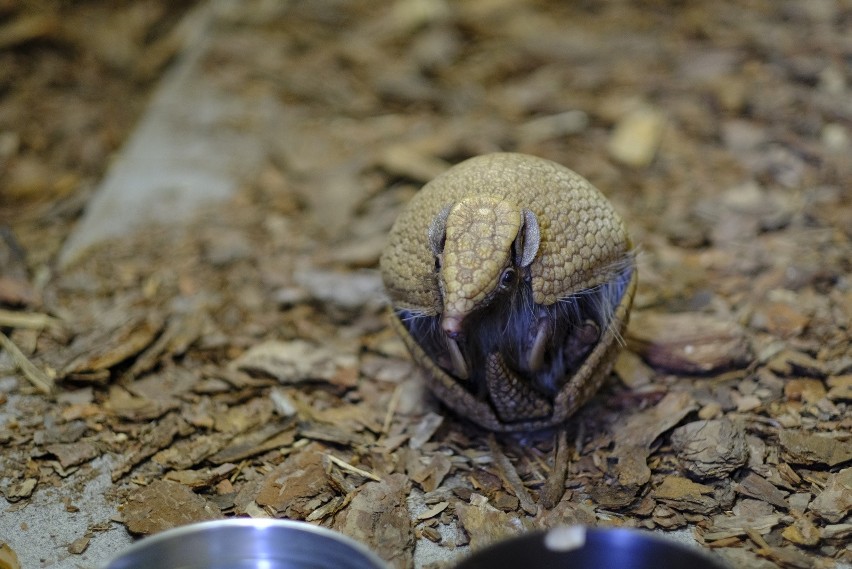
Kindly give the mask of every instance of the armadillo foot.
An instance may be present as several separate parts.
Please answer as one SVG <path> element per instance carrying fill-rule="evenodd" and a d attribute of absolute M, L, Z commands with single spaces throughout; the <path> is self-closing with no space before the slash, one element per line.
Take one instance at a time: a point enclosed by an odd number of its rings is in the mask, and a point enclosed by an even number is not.
<path fill-rule="evenodd" d="M 548 400 L 531 388 L 529 384 L 521 378 L 507 366 L 502 356 L 498 353 L 493 353 L 488 356 L 485 375 L 487 390 L 497 416 L 504 422 L 510 422 L 551 416 L 552 412 L 552 405 Z"/>

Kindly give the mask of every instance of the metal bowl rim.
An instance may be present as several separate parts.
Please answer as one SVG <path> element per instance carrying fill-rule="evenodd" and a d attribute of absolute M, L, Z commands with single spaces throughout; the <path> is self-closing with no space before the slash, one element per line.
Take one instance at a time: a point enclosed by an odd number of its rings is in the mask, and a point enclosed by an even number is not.
<path fill-rule="evenodd" d="M 644 530 L 636 528 L 586 526 L 579 524 L 577 525 L 563 525 L 521 534 L 507 539 L 495 542 L 486 547 L 471 553 L 457 562 L 454 568 L 460 567 L 470 559 L 493 548 L 525 540 L 540 542 L 541 547 L 546 547 L 542 541 L 551 531 L 577 527 L 583 528 L 586 534 L 593 534 L 600 536 L 619 534 L 627 535 L 631 538 L 646 542 L 649 547 L 661 547 L 694 555 L 710 564 L 715 569 L 730 569 L 730 565 L 725 559 L 712 555 L 697 544 L 693 546 L 659 534 L 651 530 Z"/>
<path fill-rule="evenodd" d="M 651 530 L 645 530 L 637 528 L 613 527 L 609 528 L 603 527 L 593 527 L 586 530 L 596 533 L 614 533 L 616 532 L 625 533 L 643 540 L 649 541 L 651 545 L 665 547 L 696 555 L 720 567 L 730 567 L 725 561 L 717 556 L 711 554 L 710 551 L 702 547 L 697 543 L 693 546 L 683 542 Z"/>
<path fill-rule="evenodd" d="M 310 533 L 333 540 L 355 550 L 378 569 L 387 569 L 388 565 L 364 544 L 339 532 L 303 521 L 265 518 L 233 518 L 229 519 L 215 520 L 194 523 L 172 528 L 141 539 L 122 551 L 114 557 L 105 565 L 103 569 L 110 569 L 115 562 L 122 558 L 135 555 L 142 551 L 155 548 L 169 542 L 178 540 L 188 535 L 202 533 L 215 529 L 242 528 L 270 528 L 287 529 L 305 533 Z"/>

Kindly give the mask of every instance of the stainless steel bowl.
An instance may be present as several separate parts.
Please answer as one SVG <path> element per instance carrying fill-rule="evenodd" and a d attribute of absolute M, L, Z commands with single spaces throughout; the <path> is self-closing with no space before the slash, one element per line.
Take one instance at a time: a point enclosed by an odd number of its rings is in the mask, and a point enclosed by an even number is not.
<path fill-rule="evenodd" d="M 306 523 L 286 520 L 256 519 L 231 519 L 189 525 L 173 529 L 139 541 L 109 563 L 105 569 L 386 569 L 387 565 L 363 545 L 336 532 Z"/>
<path fill-rule="evenodd" d="M 573 526 L 552 529 L 548 531 L 529 534 L 492 545 L 471 556 L 455 567 L 455 569 L 515 569 L 519 568 L 540 569 L 595 569 L 606 568 L 629 569 L 729 569 L 726 564 L 696 548 L 685 546 L 671 540 L 658 537 L 646 531 L 611 528 L 603 529 Z"/>

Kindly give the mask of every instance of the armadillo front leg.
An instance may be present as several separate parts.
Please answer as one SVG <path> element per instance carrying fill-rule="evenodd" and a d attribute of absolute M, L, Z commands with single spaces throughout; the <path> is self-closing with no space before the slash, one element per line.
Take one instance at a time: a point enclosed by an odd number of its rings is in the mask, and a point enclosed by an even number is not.
<path fill-rule="evenodd" d="M 489 355 L 487 359 L 485 378 L 488 393 L 495 411 L 501 421 L 509 423 L 520 420 L 535 418 L 549 417 L 553 411 L 551 402 L 534 390 L 510 368 L 506 364 L 501 354 L 495 352 Z"/>

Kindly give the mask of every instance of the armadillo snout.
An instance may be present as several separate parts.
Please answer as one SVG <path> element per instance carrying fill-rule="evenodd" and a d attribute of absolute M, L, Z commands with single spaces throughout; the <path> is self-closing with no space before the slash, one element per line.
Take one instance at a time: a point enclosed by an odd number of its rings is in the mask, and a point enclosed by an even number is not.
<path fill-rule="evenodd" d="M 455 340 L 461 336 L 463 319 L 459 316 L 451 315 L 444 315 L 441 321 L 441 327 L 448 337 Z"/>

